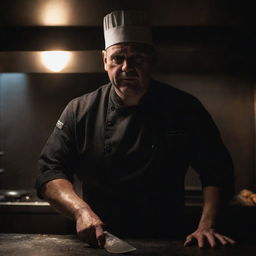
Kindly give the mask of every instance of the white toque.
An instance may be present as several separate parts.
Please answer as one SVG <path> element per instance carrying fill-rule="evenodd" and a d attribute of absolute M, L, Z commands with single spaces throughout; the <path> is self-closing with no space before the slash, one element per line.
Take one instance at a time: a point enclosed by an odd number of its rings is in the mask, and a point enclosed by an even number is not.
<path fill-rule="evenodd" d="M 140 11 L 134 11 L 120 10 L 118 11 L 114 11 L 108 14 L 104 18 L 103 23 L 104 31 L 105 45 L 105 49 L 115 44 L 128 42 L 141 43 L 152 45 L 152 34 L 151 29 L 148 23 L 147 18 L 145 13 Z"/>

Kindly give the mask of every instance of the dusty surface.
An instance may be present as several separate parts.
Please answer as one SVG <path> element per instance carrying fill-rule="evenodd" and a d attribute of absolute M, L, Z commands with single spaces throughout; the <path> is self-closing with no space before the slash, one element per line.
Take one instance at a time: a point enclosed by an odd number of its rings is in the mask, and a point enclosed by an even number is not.
<path fill-rule="evenodd" d="M 51 235 L 29 234 L 0 234 L 0 255 L 9 256 L 77 256 L 95 256 L 112 255 L 101 249 L 95 249 L 91 248 L 86 244 L 78 240 L 76 236 L 66 235 Z M 140 255 L 151 256 L 202 256 L 206 255 L 209 256 L 223 256 L 221 255 L 229 256 L 256 255 L 256 247 L 255 243 L 245 244 L 239 244 L 235 247 L 231 247 L 212 249 L 205 249 L 201 250 L 196 247 L 188 247 L 184 248 L 182 241 L 137 240 L 130 239 L 131 240 L 126 240 L 138 249 L 134 252 L 130 253 L 124 255 L 136 256 Z"/>

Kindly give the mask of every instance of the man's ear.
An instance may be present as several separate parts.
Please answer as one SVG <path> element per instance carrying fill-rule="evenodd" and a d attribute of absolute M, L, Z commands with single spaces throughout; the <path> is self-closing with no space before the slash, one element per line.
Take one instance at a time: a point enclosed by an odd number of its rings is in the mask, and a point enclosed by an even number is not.
<path fill-rule="evenodd" d="M 107 66 L 106 68 L 107 60 L 107 54 L 105 50 L 102 50 L 102 57 L 105 71 L 107 71 Z"/>

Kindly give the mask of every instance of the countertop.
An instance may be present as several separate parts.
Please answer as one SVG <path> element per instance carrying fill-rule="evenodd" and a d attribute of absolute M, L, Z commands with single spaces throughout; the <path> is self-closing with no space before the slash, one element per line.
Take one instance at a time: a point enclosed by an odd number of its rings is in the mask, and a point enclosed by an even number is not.
<path fill-rule="evenodd" d="M 81 256 L 97 256 L 112 255 L 103 249 L 95 249 L 91 248 L 86 244 L 82 242 L 74 235 L 53 235 L 31 234 L 10 234 L 0 233 L 0 255 L 9 256 Z M 256 246 L 255 242 L 239 243 L 234 246 L 229 246 L 221 248 L 211 249 L 200 249 L 195 246 L 193 247 L 183 247 L 183 241 L 159 240 L 127 239 L 127 241 L 138 249 L 134 252 L 126 254 L 124 255 L 156 256 L 198 256 L 223 256 L 221 255 L 230 256 L 251 256 L 256 255 Z"/>

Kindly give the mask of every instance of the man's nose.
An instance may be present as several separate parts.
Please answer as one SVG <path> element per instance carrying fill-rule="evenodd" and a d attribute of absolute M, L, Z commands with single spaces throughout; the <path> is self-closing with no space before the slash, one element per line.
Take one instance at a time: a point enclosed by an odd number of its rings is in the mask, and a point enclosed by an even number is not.
<path fill-rule="evenodd" d="M 122 64 L 122 71 L 127 72 L 133 70 L 134 68 L 131 60 L 127 59 L 124 59 L 123 63 Z"/>

